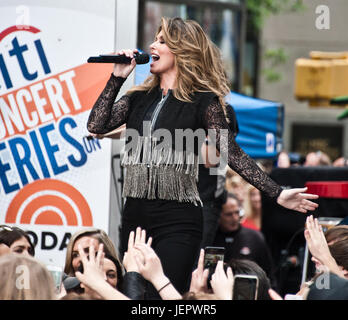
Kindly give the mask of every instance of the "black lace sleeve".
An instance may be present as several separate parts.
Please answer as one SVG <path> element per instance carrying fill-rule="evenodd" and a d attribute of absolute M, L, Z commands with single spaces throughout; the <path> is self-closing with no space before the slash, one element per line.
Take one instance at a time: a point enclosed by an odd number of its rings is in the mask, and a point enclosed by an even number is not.
<path fill-rule="evenodd" d="M 282 190 L 282 188 L 277 184 L 263 171 L 259 168 L 255 161 L 246 154 L 240 147 L 235 140 L 225 118 L 225 115 L 221 105 L 217 99 L 214 99 L 212 103 L 206 108 L 203 121 L 206 129 L 212 129 L 216 136 L 214 139 L 214 134 L 210 137 L 214 141 L 216 138 L 216 146 L 222 156 L 226 155 L 227 159 L 226 160 L 231 169 L 237 172 L 241 177 L 271 198 L 277 198 Z"/>
<path fill-rule="evenodd" d="M 127 95 L 125 95 L 115 102 L 117 95 L 122 85 L 126 79 L 120 77 L 116 77 L 112 74 L 100 96 L 99 96 L 90 113 L 88 121 L 87 126 L 88 131 L 92 133 L 103 134 L 111 131 L 117 128 L 126 122 L 127 117 L 130 106 L 130 97 Z"/>

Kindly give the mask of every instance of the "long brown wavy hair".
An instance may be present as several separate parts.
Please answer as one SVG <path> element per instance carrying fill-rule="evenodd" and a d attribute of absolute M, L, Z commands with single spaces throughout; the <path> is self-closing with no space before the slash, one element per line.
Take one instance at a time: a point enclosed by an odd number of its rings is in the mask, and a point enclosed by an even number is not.
<path fill-rule="evenodd" d="M 177 69 L 176 83 L 176 87 L 173 91 L 174 96 L 179 100 L 187 102 L 191 102 L 192 94 L 197 91 L 204 92 L 213 92 L 217 95 L 222 106 L 225 108 L 225 103 L 224 98 L 230 91 L 228 80 L 226 75 L 224 69 L 219 48 L 214 44 L 196 21 L 190 20 L 184 20 L 180 18 L 172 18 L 162 17 L 160 25 L 156 34 L 162 31 L 164 40 L 170 50 L 175 56 L 175 65 Z M 134 87 L 127 92 L 130 93 L 137 91 L 150 91 L 161 83 L 159 75 L 153 74 L 146 79 L 143 84 Z"/>

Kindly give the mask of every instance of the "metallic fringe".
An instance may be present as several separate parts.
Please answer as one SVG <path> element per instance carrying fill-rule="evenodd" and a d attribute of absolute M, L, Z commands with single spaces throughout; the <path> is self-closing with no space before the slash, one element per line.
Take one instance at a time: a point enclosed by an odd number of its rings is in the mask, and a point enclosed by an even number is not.
<path fill-rule="evenodd" d="M 160 148 L 156 147 L 157 141 L 148 137 L 140 137 L 135 150 L 126 151 L 122 160 L 122 164 L 126 169 L 125 179 L 122 196 L 125 197 L 156 199 L 156 191 L 158 198 L 168 200 L 176 200 L 180 202 L 190 202 L 202 205 L 197 188 L 198 174 L 198 156 L 191 152 L 173 150 L 171 147 L 164 147 Z"/>

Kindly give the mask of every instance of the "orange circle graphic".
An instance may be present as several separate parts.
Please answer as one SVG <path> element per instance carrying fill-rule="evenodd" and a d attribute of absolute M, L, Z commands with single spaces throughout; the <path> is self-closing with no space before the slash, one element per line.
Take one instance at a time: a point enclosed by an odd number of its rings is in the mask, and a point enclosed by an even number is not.
<path fill-rule="evenodd" d="M 8 208 L 5 220 L 5 223 L 15 223 L 20 210 L 22 211 L 19 220 L 19 224 L 30 224 L 33 218 L 35 218 L 34 224 L 57 225 L 62 225 L 64 224 L 61 216 L 54 210 L 51 208 L 57 208 L 65 217 L 67 225 L 72 226 L 78 226 L 78 218 L 74 206 L 78 209 L 81 218 L 82 226 L 93 226 L 93 221 L 92 214 L 88 204 L 79 191 L 67 183 L 59 180 L 49 179 L 41 179 L 27 185 L 19 191 L 10 204 Z M 54 194 L 39 194 L 30 200 L 26 200 L 30 197 L 40 192 L 44 193 L 44 192 L 55 191 L 66 196 L 64 197 Z M 65 198 L 69 198 L 74 205 L 73 207 Z M 33 215 L 41 209 L 37 217 Z"/>

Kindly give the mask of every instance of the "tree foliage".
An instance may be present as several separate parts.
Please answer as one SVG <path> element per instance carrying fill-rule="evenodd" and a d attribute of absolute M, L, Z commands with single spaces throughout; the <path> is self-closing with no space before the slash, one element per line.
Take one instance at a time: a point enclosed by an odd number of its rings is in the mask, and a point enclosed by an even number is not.
<path fill-rule="evenodd" d="M 273 15 L 291 12 L 299 12 L 304 10 L 305 6 L 302 0 L 245 0 L 248 16 L 248 33 L 258 37 L 265 23 L 266 19 Z M 269 49 L 265 48 L 265 52 L 264 56 L 266 68 L 262 69 L 262 73 L 265 77 L 266 81 L 271 82 L 276 82 L 282 79 L 282 74 L 276 71 L 277 67 L 286 62 L 288 58 L 287 54 L 283 48 L 273 49 Z"/>
<path fill-rule="evenodd" d="M 257 32 L 261 30 L 266 20 L 269 16 L 287 12 L 297 12 L 302 11 L 305 7 L 302 0 L 246 0 L 246 6 L 248 13 L 248 18 L 249 26 Z"/>

